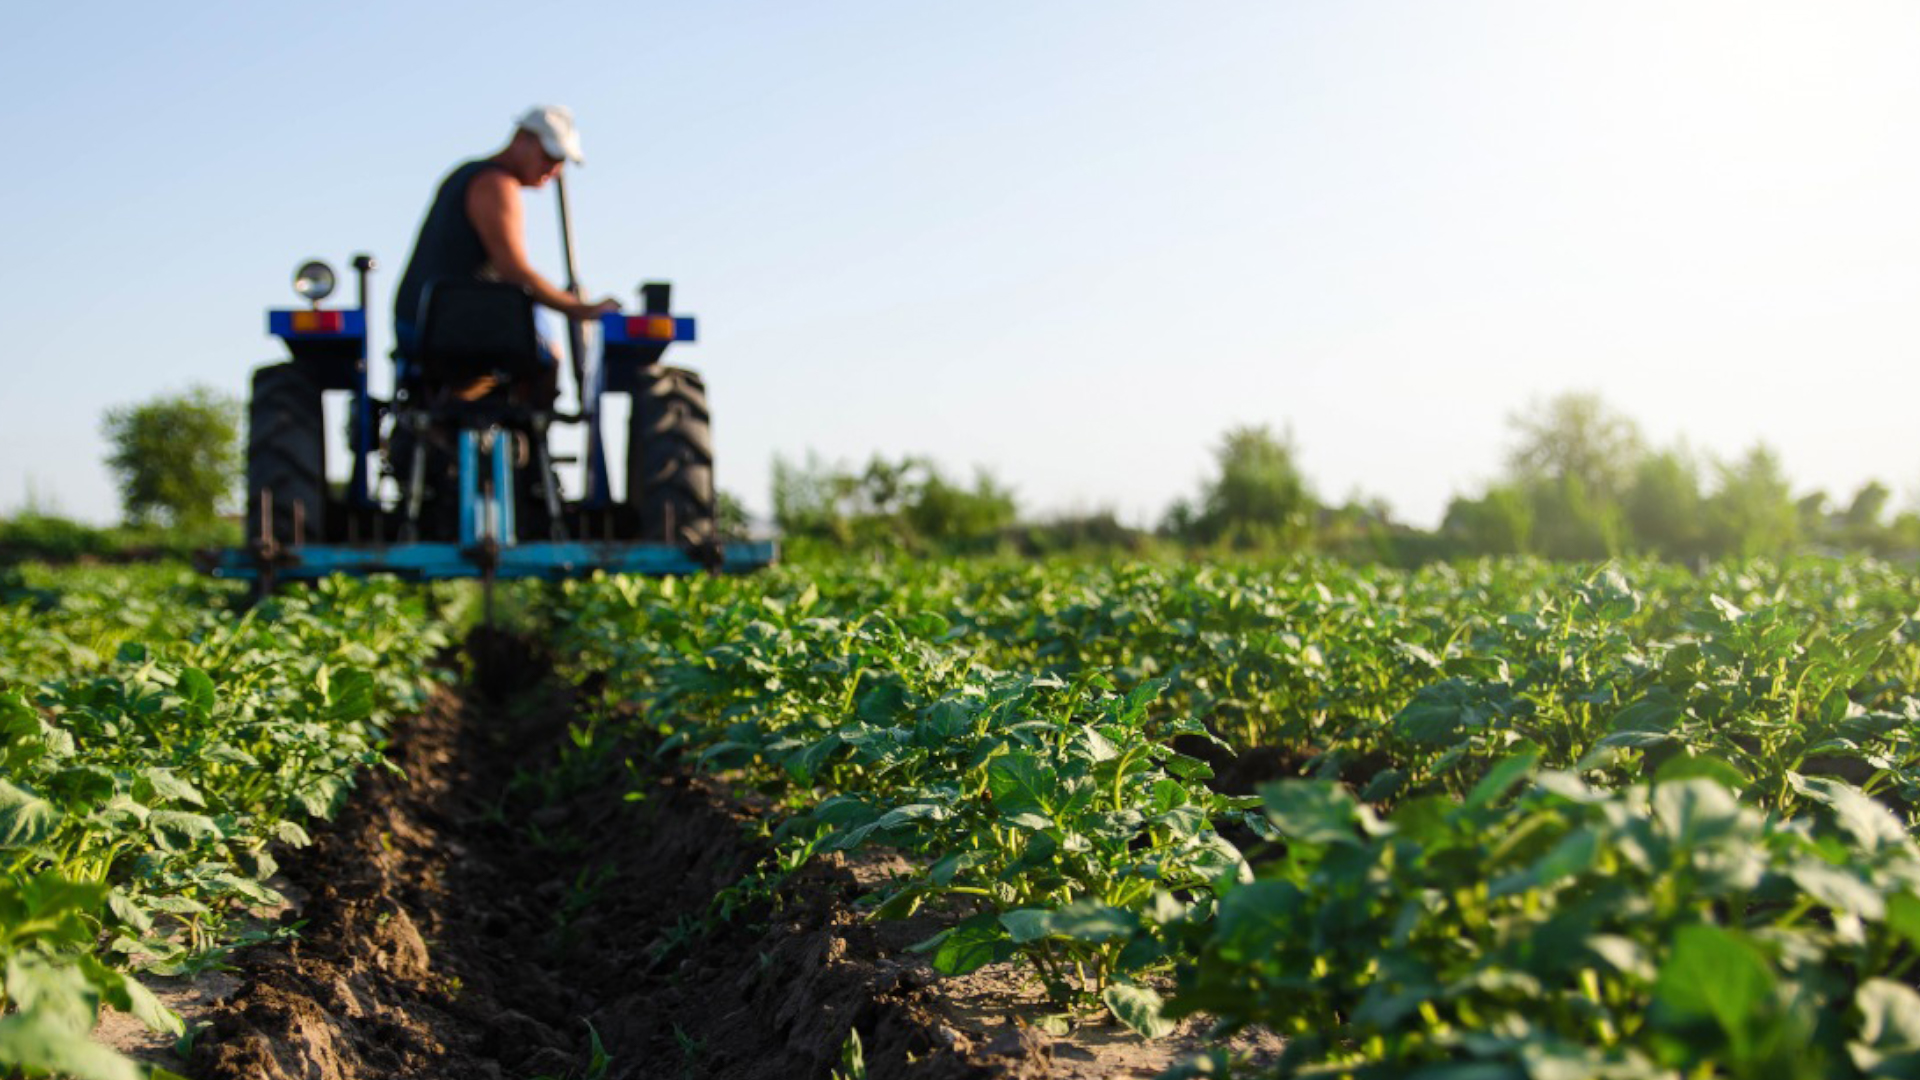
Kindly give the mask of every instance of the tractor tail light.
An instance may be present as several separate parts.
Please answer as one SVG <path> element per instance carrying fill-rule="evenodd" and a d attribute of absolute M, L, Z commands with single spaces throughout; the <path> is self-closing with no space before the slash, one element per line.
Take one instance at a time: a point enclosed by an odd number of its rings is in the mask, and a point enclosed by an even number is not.
<path fill-rule="evenodd" d="M 344 328 L 343 312 L 338 310 L 321 311 L 317 310 L 297 311 L 292 314 L 292 331 L 299 334 L 320 333 L 336 334 L 342 332 Z"/>

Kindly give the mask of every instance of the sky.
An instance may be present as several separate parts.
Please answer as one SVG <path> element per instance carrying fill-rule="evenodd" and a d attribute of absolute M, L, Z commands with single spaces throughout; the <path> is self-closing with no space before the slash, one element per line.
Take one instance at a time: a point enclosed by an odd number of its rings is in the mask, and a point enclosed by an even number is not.
<path fill-rule="evenodd" d="M 672 279 L 677 312 L 699 317 L 701 340 L 667 355 L 704 373 L 714 410 L 718 485 L 765 513 L 774 457 L 858 465 L 873 455 L 928 455 L 962 478 L 980 467 L 1014 488 L 1026 515 L 1108 510 L 1145 524 L 1200 488 L 1227 429 L 1261 423 L 1288 435 L 1322 499 L 1384 498 L 1400 520 L 1425 527 L 1501 473 L 1515 416 L 1564 391 L 1594 392 L 1662 447 L 1680 440 L 1707 458 L 1732 459 L 1764 441 L 1797 485 L 1844 500 L 1871 478 L 1920 506 L 1920 64 L 1920 5 L 1902 2 L 1399 0 L 828 2 L 263 4 L 16 4 L 0 32 L 1 264 L 0 515 L 31 503 L 102 523 L 118 513 L 99 425 L 106 410 L 201 384 L 244 396 L 251 368 L 282 356 L 263 311 L 298 305 L 288 281 L 303 259 L 374 254 L 373 348 L 384 376 L 392 291 L 433 188 L 453 164 L 497 150 L 529 104 L 561 102 L 578 116 L 587 163 L 568 175 L 581 281 L 632 304 L 640 280 Z M 529 193 L 528 247 L 549 277 L 564 276 L 550 192 Z"/>

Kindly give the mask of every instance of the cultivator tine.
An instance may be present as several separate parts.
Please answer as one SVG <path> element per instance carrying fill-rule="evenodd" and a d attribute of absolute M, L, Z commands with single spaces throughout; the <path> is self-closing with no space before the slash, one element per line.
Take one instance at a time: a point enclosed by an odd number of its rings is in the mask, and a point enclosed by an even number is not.
<path fill-rule="evenodd" d="M 252 546 L 256 574 L 250 594 L 249 603 L 256 603 L 272 592 L 275 582 L 275 570 L 279 553 L 272 526 L 273 518 L 273 490 L 269 487 L 261 487 L 259 491 L 260 514 Z"/>
<path fill-rule="evenodd" d="M 415 433 L 415 437 L 409 469 L 409 483 L 405 516 L 400 535 L 401 542 L 414 542 L 418 537 L 418 522 L 423 500 L 423 489 L 426 466 L 426 428 L 424 414 L 417 413 L 410 419 Z"/>
<path fill-rule="evenodd" d="M 532 443 L 549 523 L 549 538 L 556 541 L 563 541 L 567 539 L 548 440 L 548 419 L 545 414 L 537 414 L 533 421 L 533 434 Z"/>

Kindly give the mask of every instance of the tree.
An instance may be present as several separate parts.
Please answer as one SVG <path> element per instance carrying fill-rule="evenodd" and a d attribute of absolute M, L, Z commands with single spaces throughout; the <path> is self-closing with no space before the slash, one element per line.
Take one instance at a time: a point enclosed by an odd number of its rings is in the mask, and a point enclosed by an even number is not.
<path fill-rule="evenodd" d="M 1716 554 L 1749 556 L 1780 554 L 1797 540 L 1800 516 L 1778 458 L 1765 445 L 1756 445 L 1741 462 L 1719 465 L 1719 486 L 1706 504 L 1707 533 Z"/>
<path fill-rule="evenodd" d="M 1316 501 L 1296 462 L 1291 439 L 1277 436 L 1265 425 L 1230 428 L 1215 453 L 1219 474 L 1203 486 L 1198 508 L 1191 516 L 1191 538 L 1207 542 L 1224 539 L 1236 544 L 1252 546 L 1273 543 L 1291 545 L 1303 542 L 1310 534 Z"/>
<path fill-rule="evenodd" d="M 726 490 L 717 490 L 716 495 L 716 526 L 721 536 L 731 538 L 747 537 L 751 526 L 751 518 L 744 503 L 736 496 Z"/>
<path fill-rule="evenodd" d="M 1479 500 L 1456 497 L 1450 501 L 1440 530 L 1462 555 L 1510 555 L 1530 553 L 1534 526 L 1532 502 L 1517 485 L 1492 485 Z"/>
<path fill-rule="evenodd" d="M 106 461 L 119 489 L 125 518 L 134 525 L 161 523 L 177 528 L 196 528 L 212 523 L 227 508 L 239 485 L 242 461 L 239 441 L 241 406 L 237 399 L 197 385 L 183 393 L 156 398 L 145 403 L 109 409 L 101 427 L 112 449 Z"/>
<path fill-rule="evenodd" d="M 1702 514 L 1703 501 L 1698 466 L 1684 449 L 1673 449 L 1648 455 L 1639 462 L 1624 504 L 1626 525 L 1636 547 L 1668 559 L 1692 559 L 1704 554 L 1706 538 Z"/>
<path fill-rule="evenodd" d="M 773 471 L 773 499 L 776 523 L 787 536 L 816 538 L 843 547 L 899 546 L 976 544 L 991 539 L 1014 522 L 1018 508 L 1012 490 L 998 483 L 986 469 L 977 470 L 972 488 L 950 481 L 933 460 L 913 455 L 893 461 L 876 454 L 860 472 L 824 462 L 810 453 L 804 465 L 795 465 L 776 455 Z"/>
<path fill-rule="evenodd" d="M 1623 501 L 1644 451 L 1638 429 L 1630 420 L 1609 410 L 1595 394 L 1565 393 L 1533 407 L 1533 415 L 1515 415 L 1508 419 L 1518 438 L 1508 453 L 1507 476 L 1480 500 L 1456 500 L 1449 510 L 1449 534 L 1473 550 L 1495 553 L 1526 551 L 1557 559 L 1598 559 L 1613 556 L 1628 546 L 1628 529 Z"/>
<path fill-rule="evenodd" d="M 1848 527 L 1856 529 L 1871 529 L 1878 526 L 1891 495 L 1890 489 L 1877 481 L 1870 481 L 1860 488 L 1844 513 L 1844 522 Z"/>
<path fill-rule="evenodd" d="M 1639 430 L 1631 420 L 1610 410 L 1597 395 L 1588 393 L 1564 393 L 1535 408 L 1538 415 L 1511 417 L 1509 422 L 1520 438 L 1509 454 L 1509 469 L 1514 479 L 1559 481 L 1575 478 L 1586 497 L 1600 503 L 1617 503 L 1629 486 L 1644 449 Z"/>
<path fill-rule="evenodd" d="M 1524 488 L 1532 509 L 1534 549 L 1540 554 L 1554 560 L 1601 560 L 1620 554 L 1626 545 L 1624 518 L 1618 499 L 1593 492 L 1579 474 L 1570 473 L 1559 477 L 1537 479 L 1525 483 Z"/>
<path fill-rule="evenodd" d="M 904 518 L 918 537 L 946 542 L 973 541 L 991 537 L 1014 524 L 1018 507 L 1012 489 L 999 484 L 986 469 L 977 467 L 973 487 L 968 489 L 946 479 L 931 462 L 925 462 L 925 477 L 915 489 L 913 500 L 903 508 Z"/>

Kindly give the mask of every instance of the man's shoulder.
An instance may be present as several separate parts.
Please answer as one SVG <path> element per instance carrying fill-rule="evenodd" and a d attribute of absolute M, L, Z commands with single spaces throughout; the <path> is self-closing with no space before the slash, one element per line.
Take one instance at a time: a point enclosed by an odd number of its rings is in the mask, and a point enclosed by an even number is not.
<path fill-rule="evenodd" d="M 472 178 L 503 170 L 504 166 L 488 158 L 479 158 L 460 162 L 451 168 L 442 178 L 442 186 L 448 185 Z"/>
<path fill-rule="evenodd" d="M 490 198 L 517 193 L 518 185 L 510 171 L 496 163 L 482 161 L 474 164 L 493 167 L 475 169 L 471 172 L 467 184 L 467 190 L 471 199 L 473 192 L 485 192 Z"/>

